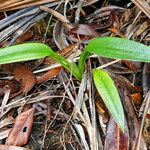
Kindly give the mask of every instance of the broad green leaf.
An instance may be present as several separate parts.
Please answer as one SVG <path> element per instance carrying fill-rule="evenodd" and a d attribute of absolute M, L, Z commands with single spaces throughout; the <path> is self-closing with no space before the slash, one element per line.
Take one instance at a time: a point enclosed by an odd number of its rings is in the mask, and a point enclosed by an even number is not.
<path fill-rule="evenodd" d="M 26 44 L 21 44 L 13 46 L 7 47 L 0 49 L 0 64 L 6 64 L 16 62 L 32 60 L 42 58 L 48 56 L 55 60 L 56 62 L 61 64 L 63 66 L 79 80 L 81 80 L 82 76 L 80 73 L 78 68 L 76 64 L 75 63 L 71 63 L 69 62 L 61 56 L 54 52 L 51 48 L 44 44 L 40 43 L 24 43 Z"/>
<path fill-rule="evenodd" d="M 121 101 L 117 90 L 113 81 L 107 72 L 106 72 L 102 70 L 94 69 L 93 74 L 94 83 L 98 91 L 98 92 L 102 98 L 107 108 L 118 125 L 122 130 L 123 132 L 125 128 L 124 117 L 124 113 Z"/>
<path fill-rule="evenodd" d="M 137 42 L 132 41 L 127 39 L 111 37 L 104 37 L 102 38 L 98 38 L 91 40 L 89 44 L 87 45 L 86 50 L 90 52 L 91 53 L 93 53 L 103 57 L 118 59 L 130 60 L 133 61 L 150 62 L 150 47 Z"/>

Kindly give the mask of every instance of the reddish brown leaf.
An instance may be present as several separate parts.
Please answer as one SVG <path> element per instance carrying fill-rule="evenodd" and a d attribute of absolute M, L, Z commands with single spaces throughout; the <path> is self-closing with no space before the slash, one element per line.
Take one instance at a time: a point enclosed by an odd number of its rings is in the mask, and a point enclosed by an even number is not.
<path fill-rule="evenodd" d="M 25 93 L 26 93 L 32 89 L 36 82 L 36 77 L 32 72 L 30 69 L 25 66 L 18 64 L 20 65 L 16 65 L 13 71 L 15 80 L 16 80 L 22 83 L 22 92 Z"/>
<path fill-rule="evenodd" d="M 32 129 L 33 121 L 33 117 L 35 109 L 33 108 L 31 109 L 27 110 L 29 111 L 24 112 L 19 115 L 18 115 L 16 119 L 13 127 L 9 134 L 9 135 L 6 142 L 8 146 L 9 145 L 14 145 L 21 146 L 26 144 L 30 135 Z"/>
<path fill-rule="evenodd" d="M 107 133 L 105 141 L 104 150 L 128 150 L 129 148 L 129 136 L 127 128 L 124 134 L 119 128 L 116 123 L 113 119 L 114 118 L 110 118 L 109 125 L 108 123 Z"/>
<path fill-rule="evenodd" d="M 135 71 L 137 71 L 137 66 L 136 68 L 135 64 L 130 61 L 124 60 L 122 60 L 123 63 L 132 70 Z"/>
<path fill-rule="evenodd" d="M 80 42 L 81 41 L 86 42 L 91 39 L 95 37 L 97 37 L 101 35 L 90 26 L 91 25 L 85 24 L 81 24 L 79 25 L 78 25 L 71 29 L 69 35 L 70 39 L 76 42 Z"/>
<path fill-rule="evenodd" d="M 111 117 L 108 125 L 107 132 L 107 133 L 105 141 L 104 150 L 119 150 L 119 137 L 120 131 L 119 133 L 119 128 L 115 122 Z"/>
<path fill-rule="evenodd" d="M 32 31 L 30 30 L 29 30 L 26 32 L 16 40 L 16 44 L 19 44 L 31 39 L 32 37 L 33 39 L 33 35 L 34 35 Z"/>
<path fill-rule="evenodd" d="M 124 133 L 120 132 L 120 136 L 119 143 L 120 141 L 119 150 L 129 150 L 129 133 L 128 129 L 126 129 Z M 127 126 L 125 127 L 127 128 Z"/>
<path fill-rule="evenodd" d="M 61 71 L 62 67 L 58 67 L 50 70 L 49 71 L 38 78 L 37 79 L 36 85 L 37 84 L 39 84 L 46 81 L 51 79 L 56 76 L 59 75 L 60 71 Z"/>
<path fill-rule="evenodd" d="M 100 35 L 100 34 L 93 29 L 90 25 L 86 24 L 80 24 L 70 30 L 71 33 L 73 33 L 81 35 L 94 36 L 96 37 Z"/>
<path fill-rule="evenodd" d="M 30 149 L 16 146 L 2 145 L 0 145 L 0 150 L 30 150 Z"/>

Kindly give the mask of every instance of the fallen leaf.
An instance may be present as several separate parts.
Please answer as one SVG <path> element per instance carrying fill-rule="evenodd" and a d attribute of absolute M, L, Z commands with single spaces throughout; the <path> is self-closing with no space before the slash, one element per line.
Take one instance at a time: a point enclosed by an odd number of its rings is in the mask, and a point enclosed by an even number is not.
<path fill-rule="evenodd" d="M 8 146 L 9 145 L 14 145 L 21 146 L 26 144 L 30 135 L 32 129 L 33 121 L 33 117 L 35 109 L 34 108 L 27 110 L 28 111 L 22 113 L 19 115 L 18 115 L 16 119 L 13 127 L 12 130 L 11 130 L 6 142 Z"/>
<path fill-rule="evenodd" d="M 135 71 L 137 71 L 137 68 L 133 62 L 125 60 L 122 60 L 122 64 L 123 63 L 132 70 Z"/>
<path fill-rule="evenodd" d="M 37 81 L 36 84 L 40 84 L 41 83 L 49 80 L 58 75 L 59 75 L 60 71 L 61 71 L 62 67 L 59 67 L 52 69 L 47 72 L 41 76 L 39 77 L 37 77 Z"/>
<path fill-rule="evenodd" d="M 104 150 L 119 150 L 119 128 L 115 122 L 111 117 L 108 125 L 107 133 L 105 134 L 107 134 L 106 137 L 104 146 Z"/>
<path fill-rule="evenodd" d="M 63 31 L 64 31 L 64 24 L 62 22 L 58 21 L 55 23 L 55 24 L 53 32 L 53 37 L 56 44 L 60 50 L 70 45 L 68 43 L 66 37 Z"/>
<path fill-rule="evenodd" d="M 36 77 L 29 68 L 20 64 L 18 65 L 16 65 L 13 71 L 15 80 L 16 80 L 22 83 L 22 92 L 25 93 L 29 92 L 34 86 L 36 82 Z"/>
<path fill-rule="evenodd" d="M 0 150 L 30 150 L 30 149 L 16 146 L 2 145 L 1 143 L 0 148 Z"/>
<path fill-rule="evenodd" d="M 85 42 L 86 42 L 93 38 L 100 36 L 100 34 L 96 31 L 91 26 L 87 24 L 80 24 L 76 26 L 70 30 L 69 37 L 72 41 L 77 42 L 82 42 L 80 41 Z"/>
<path fill-rule="evenodd" d="M 104 150 L 128 150 L 129 148 L 129 134 L 127 128 L 126 129 L 124 133 L 120 130 L 113 118 L 111 117 L 108 125 L 106 138 L 105 141 Z"/>

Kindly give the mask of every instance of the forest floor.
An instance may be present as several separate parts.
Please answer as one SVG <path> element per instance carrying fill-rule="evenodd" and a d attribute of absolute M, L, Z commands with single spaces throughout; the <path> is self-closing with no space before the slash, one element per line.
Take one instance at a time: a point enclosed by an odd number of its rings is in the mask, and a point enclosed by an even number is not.
<path fill-rule="evenodd" d="M 150 150 L 150 110 L 147 108 L 150 103 L 150 64 L 148 63 L 120 60 L 115 63 L 110 63 L 115 60 L 93 55 L 86 60 L 86 69 L 81 82 L 76 79 L 64 68 L 48 57 L 36 60 L 6 64 L 0 65 L 0 146 L 0 150 L 59 150 L 63 149 L 68 150 L 145 150 Z M 39 0 L 35 2 L 34 0 L 0 0 L 0 46 L 1 48 L 13 45 L 31 42 L 45 43 L 62 56 L 75 62 L 91 39 L 99 37 L 117 37 L 129 39 L 150 46 L 150 0 L 66 0 Z M 125 119 L 126 129 L 124 133 L 121 131 L 109 112 L 94 86 L 92 78 L 92 69 L 100 66 L 110 74 L 118 90 L 125 114 Z M 146 113 L 144 114 L 145 109 L 147 109 Z"/>

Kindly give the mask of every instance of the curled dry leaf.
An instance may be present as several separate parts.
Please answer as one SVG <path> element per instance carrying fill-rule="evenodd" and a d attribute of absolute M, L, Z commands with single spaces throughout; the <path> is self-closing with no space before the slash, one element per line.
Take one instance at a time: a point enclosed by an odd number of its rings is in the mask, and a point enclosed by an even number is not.
<path fill-rule="evenodd" d="M 0 148 L 0 150 L 30 150 L 30 149 L 16 146 L 2 145 L 1 143 Z"/>
<path fill-rule="evenodd" d="M 59 75 L 60 71 L 61 71 L 62 67 L 58 67 L 50 70 L 49 71 L 38 78 L 37 79 L 36 85 L 37 84 L 39 84 L 46 81 L 51 79 L 56 76 Z"/>
<path fill-rule="evenodd" d="M 22 92 L 25 93 L 29 92 L 33 87 L 35 85 L 36 81 L 36 77 L 28 67 L 24 66 L 19 64 L 20 65 L 16 65 L 13 71 L 15 80 L 19 81 L 20 83 L 21 81 L 22 87 Z"/>
<path fill-rule="evenodd" d="M 66 37 L 63 31 L 64 31 L 64 26 L 62 22 L 58 21 L 54 24 L 56 25 L 54 27 L 53 34 L 54 40 L 59 49 L 62 49 L 68 46 L 69 45 L 67 41 Z"/>
<path fill-rule="evenodd" d="M 33 117 L 35 109 L 34 108 L 27 110 L 28 111 L 22 113 L 19 115 L 18 115 L 16 119 L 13 127 L 9 134 L 9 135 L 6 142 L 7 145 L 14 145 L 21 146 L 26 144 L 30 135 L 33 123 Z"/>
<path fill-rule="evenodd" d="M 90 39 L 100 36 L 100 34 L 96 31 L 95 30 L 93 27 L 87 24 L 80 24 L 76 26 L 70 30 L 69 37 L 72 41 L 77 42 L 81 42 L 81 41 L 85 43 L 87 43 Z"/>

